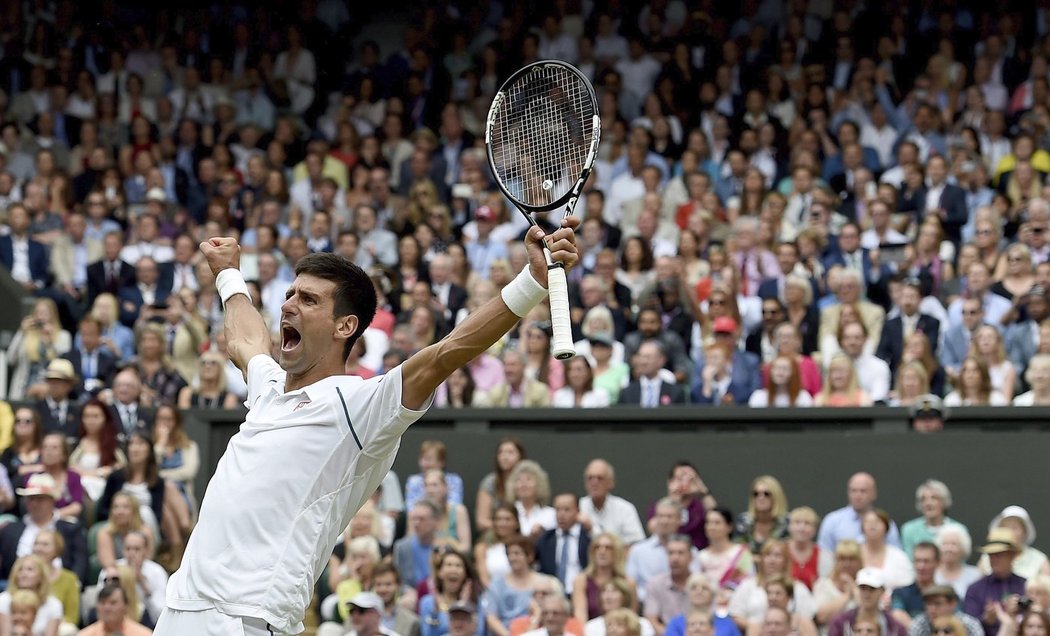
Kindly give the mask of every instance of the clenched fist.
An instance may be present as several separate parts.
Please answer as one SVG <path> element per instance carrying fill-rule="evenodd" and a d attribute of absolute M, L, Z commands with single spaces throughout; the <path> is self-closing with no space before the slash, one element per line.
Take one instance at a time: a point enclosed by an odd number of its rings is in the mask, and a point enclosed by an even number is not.
<path fill-rule="evenodd" d="M 222 270 L 231 268 L 239 269 L 240 248 L 236 239 L 225 237 L 214 237 L 200 243 L 199 247 L 206 259 L 213 275 L 217 276 Z"/>

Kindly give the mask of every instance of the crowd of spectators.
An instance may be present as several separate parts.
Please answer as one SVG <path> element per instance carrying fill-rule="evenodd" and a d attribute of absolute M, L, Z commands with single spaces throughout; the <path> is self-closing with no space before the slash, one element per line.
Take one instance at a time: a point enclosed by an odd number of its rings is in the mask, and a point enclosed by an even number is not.
<path fill-rule="evenodd" d="M 175 566 L 193 522 L 199 453 L 180 425 L 181 408 L 236 408 L 245 395 L 244 379 L 227 358 L 215 282 L 195 246 L 210 236 L 236 236 L 254 303 L 275 328 L 298 259 L 316 250 L 340 253 L 370 273 L 381 308 L 346 362 L 346 372 L 372 378 L 437 340 L 525 267 L 524 223 L 492 185 L 483 144 L 485 113 L 501 80 L 525 63 L 552 57 L 574 63 L 595 83 L 604 130 L 596 168 L 577 209 L 582 263 L 570 274 L 573 332 L 580 355 L 564 364 L 551 357 L 549 311 L 541 305 L 493 349 L 457 371 L 437 393 L 438 406 L 601 407 L 610 405 L 907 406 L 933 419 L 950 406 L 1050 404 L 1050 8 L 1041 3 L 760 1 L 540 2 L 421 2 L 389 41 L 360 37 L 369 9 L 338 0 L 157 10 L 105 1 L 95 8 L 65 0 L 29 0 L 0 7 L 0 265 L 34 303 L 7 348 L 0 390 L 17 408 L 0 403 L 0 508 L 13 514 L 0 532 L 0 570 L 11 596 L 0 596 L 0 627 L 25 628 L 26 607 L 48 634 L 84 622 L 76 590 L 100 578 L 107 630 L 129 616 L 150 623 L 162 607 L 164 570 Z M 353 539 L 333 564 L 329 588 L 356 581 L 333 606 L 367 636 L 421 611 L 424 636 L 494 632 L 706 634 L 740 631 L 857 634 L 926 633 L 1046 635 L 1046 620 L 1025 612 L 1050 600 L 1027 514 L 1004 514 L 1014 535 L 992 532 L 984 548 L 992 576 L 971 606 L 970 535 L 932 530 L 948 523 L 925 508 L 914 542 L 864 502 L 818 526 L 848 529 L 814 547 L 817 513 L 801 509 L 731 515 L 704 492 L 676 486 L 646 514 L 650 534 L 613 525 L 630 502 L 550 497 L 541 465 L 523 459 L 481 484 L 473 515 L 464 508 L 464 483 L 423 473 L 407 485 L 409 538 L 395 547 L 394 508 L 382 508 L 347 531 Z M 588 529 L 593 553 L 568 558 L 555 526 Z M 1037 605 L 989 602 L 1026 589 L 1001 556 L 1038 591 Z M 454 531 L 457 537 L 434 557 L 418 537 Z M 924 586 L 906 593 L 905 613 L 879 614 L 913 578 Z M 935 551 L 943 586 L 922 605 Z M 395 565 L 362 570 L 371 557 L 387 553 Z M 954 620 L 955 602 L 973 618 Z M 947 508 L 947 490 L 930 487 Z"/>

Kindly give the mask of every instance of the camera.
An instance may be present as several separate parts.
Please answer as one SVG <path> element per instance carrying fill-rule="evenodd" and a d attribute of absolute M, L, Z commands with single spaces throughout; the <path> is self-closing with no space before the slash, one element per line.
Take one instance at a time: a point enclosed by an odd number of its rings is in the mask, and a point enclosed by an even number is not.
<path fill-rule="evenodd" d="M 1018 612 L 1021 614 L 1027 613 L 1031 608 L 1034 602 L 1032 598 L 1027 596 L 1020 596 L 1017 602 Z"/>

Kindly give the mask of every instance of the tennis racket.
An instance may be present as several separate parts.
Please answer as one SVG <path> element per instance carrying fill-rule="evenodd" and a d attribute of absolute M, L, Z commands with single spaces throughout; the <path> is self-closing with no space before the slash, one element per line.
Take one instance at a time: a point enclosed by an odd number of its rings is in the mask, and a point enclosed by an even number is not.
<path fill-rule="evenodd" d="M 497 185 L 533 226 L 537 225 L 533 215 L 565 206 L 564 215 L 572 214 L 584 184 L 591 171 L 599 143 L 601 125 L 595 93 L 589 81 L 578 69 L 562 61 L 548 60 L 527 65 L 508 78 L 494 97 L 487 119 L 485 136 L 488 158 Z M 553 333 L 552 352 L 557 359 L 568 359 L 575 355 L 571 332 L 566 276 L 563 264 L 553 262 L 548 248 L 544 245 L 548 271 L 548 285 Z"/>

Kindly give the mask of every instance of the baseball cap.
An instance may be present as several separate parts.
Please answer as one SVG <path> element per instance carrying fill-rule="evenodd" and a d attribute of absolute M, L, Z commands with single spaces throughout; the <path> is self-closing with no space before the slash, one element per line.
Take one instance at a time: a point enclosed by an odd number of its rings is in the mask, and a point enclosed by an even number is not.
<path fill-rule="evenodd" d="M 384 611 L 385 605 L 381 598 L 375 592 L 363 591 L 352 597 L 347 603 L 347 605 L 364 609 L 373 609 L 380 612 Z"/>
<path fill-rule="evenodd" d="M 728 316 L 722 316 L 715 319 L 713 323 L 713 329 L 714 333 L 735 333 L 738 326 L 736 320 Z"/>
<path fill-rule="evenodd" d="M 66 359 L 56 358 L 49 363 L 45 374 L 45 379 L 50 380 L 52 379 L 70 381 L 71 382 L 75 380 L 76 374 L 72 362 Z"/>
<path fill-rule="evenodd" d="M 496 215 L 494 210 L 488 206 L 481 206 L 475 210 L 475 219 L 479 221 L 496 221 Z"/>
<path fill-rule="evenodd" d="M 17 489 L 17 494 L 24 497 L 39 496 L 47 496 L 53 499 L 57 499 L 56 490 L 57 490 L 56 483 L 53 477 L 46 473 L 37 473 L 29 477 L 26 482 L 26 487 Z"/>
<path fill-rule="evenodd" d="M 476 613 L 476 606 L 472 602 L 460 600 L 449 606 L 448 611 L 449 614 L 456 612 L 465 613 L 472 615 Z"/>
<path fill-rule="evenodd" d="M 1013 531 L 1007 528 L 994 528 L 988 534 L 986 544 L 980 548 L 980 552 L 987 554 L 997 554 L 1005 552 L 1020 552 Z"/>
<path fill-rule="evenodd" d="M 857 573 L 855 582 L 857 586 L 864 586 L 874 588 L 882 588 L 885 586 L 883 573 L 878 568 L 867 567 L 862 569 Z"/>

